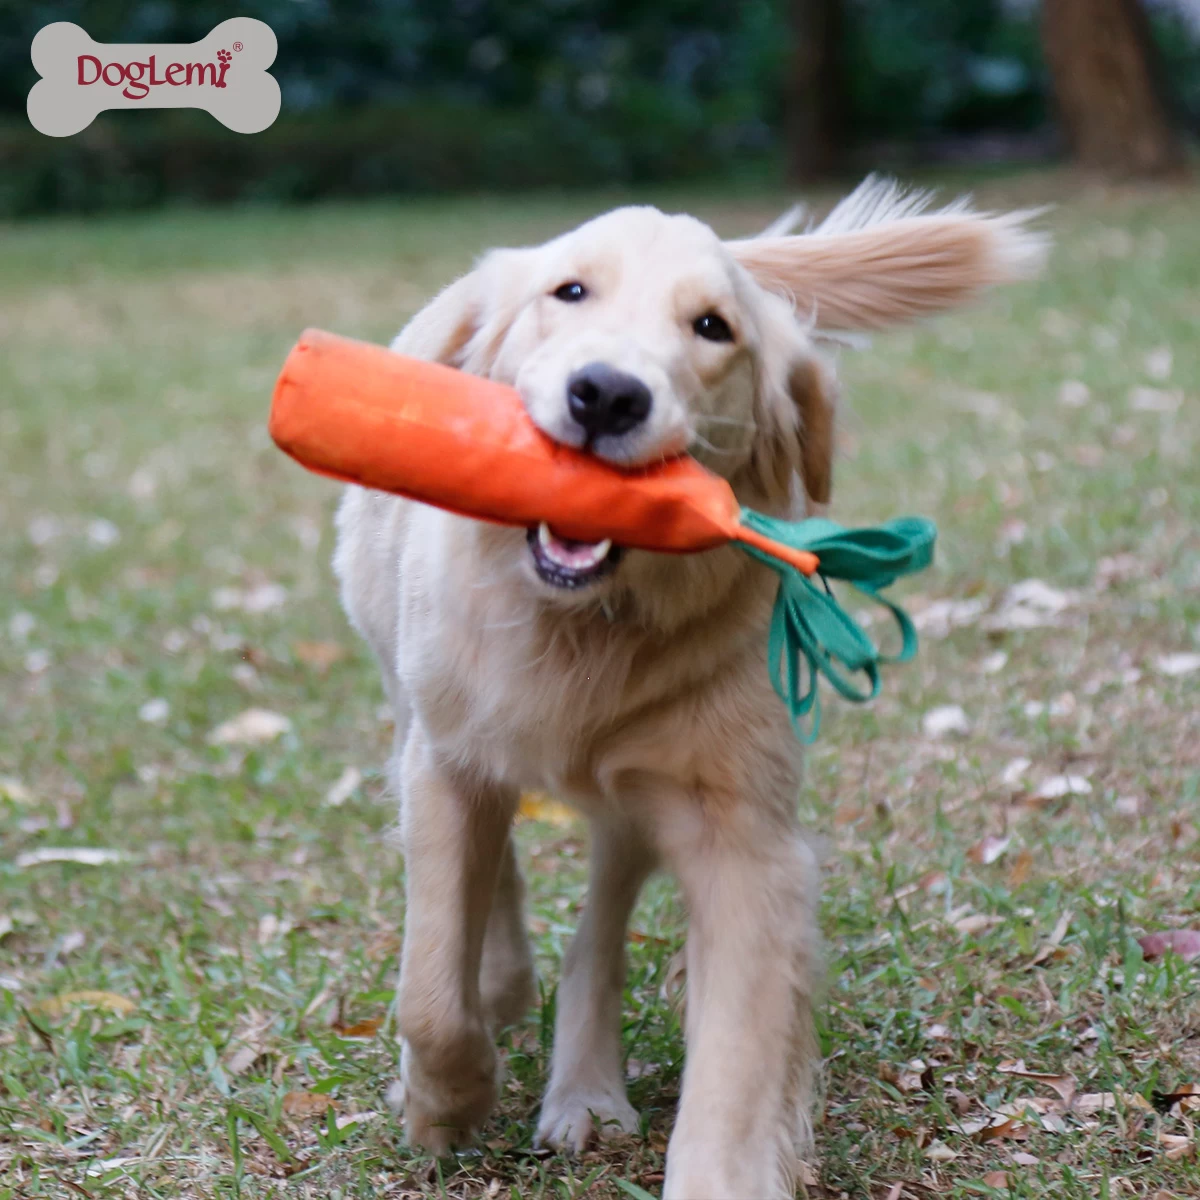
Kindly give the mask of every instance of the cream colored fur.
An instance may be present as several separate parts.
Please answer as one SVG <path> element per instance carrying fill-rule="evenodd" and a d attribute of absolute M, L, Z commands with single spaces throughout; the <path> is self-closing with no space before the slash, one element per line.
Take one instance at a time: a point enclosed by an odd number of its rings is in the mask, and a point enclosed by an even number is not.
<path fill-rule="evenodd" d="M 677 876 L 688 904 L 686 1070 L 663 1190 L 673 1198 L 788 1196 L 810 1137 L 811 1082 L 816 1061 L 811 1009 L 818 982 L 817 869 L 794 813 L 801 758 L 785 712 L 768 683 L 764 646 L 776 578 L 734 548 L 685 557 L 629 552 L 611 577 L 577 593 L 552 589 L 535 576 L 523 531 L 488 526 L 394 498 L 349 488 L 339 512 L 336 566 L 348 615 L 376 652 L 397 722 L 395 773 L 407 867 L 407 914 L 398 1007 L 403 1056 L 393 1095 L 411 1142 L 438 1152 L 469 1140 L 489 1114 L 497 1092 L 496 1031 L 521 1018 L 534 998 L 534 970 L 522 926 L 522 887 L 509 831 L 520 790 L 541 787 L 579 807 L 592 825 L 589 899 L 559 982 L 554 1057 L 537 1136 L 550 1146 L 577 1151 L 595 1136 L 638 1129 L 624 1089 L 620 1021 L 626 923 L 644 878 L 660 866 Z M 723 243 L 701 222 L 640 207 L 615 211 L 539 248 L 495 251 L 409 322 L 393 348 L 517 385 L 535 422 L 569 445 L 581 439 L 566 410 L 565 380 L 576 367 L 598 359 L 643 378 L 655 396 L 649 421 L 602 451 L 613 462 L 637 465 L 688 449 L 730 480 L 744 502 L 779 515 L 828 500 L 833 452 L 833 377 L 812 346 L 813 327 L 874 328 L 948 308 L 1033 267 L 1042 245 L 1017 217 L 980 216 L 963 207 L 934 213 L 871 180 L 813 233 Z M 735 330 L 732 345 L 698 339 L 691 322 L 706 311 L 718 311 Z M 567 305 L 552 293 L 571 279 L 586 283 L 588 299 Z"/>

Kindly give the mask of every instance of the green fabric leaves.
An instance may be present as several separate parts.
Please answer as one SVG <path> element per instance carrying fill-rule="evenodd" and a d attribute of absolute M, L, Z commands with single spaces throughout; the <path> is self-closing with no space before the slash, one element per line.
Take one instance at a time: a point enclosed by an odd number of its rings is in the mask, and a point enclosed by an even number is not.
<path fill-rule="evenodd" d="M 798 737 L 808 744 L 816 739 L 820 723 L 818 676 L 823 675 L 845 699 L 864 703 L 879 693 L 881 663 L 909 661 L 917 651 L 917 633 L 910 618 L 900 607 L 878 594 L 898 578 L 925 568 L 932 562 L 937 527 L 929 520 L 915 517 L 898 518 L 879 526 L 849 529 L 821 517 L 790 523 L 743 508 L 740 521 L 761 535 L 792 548 L 812 551 L 818 558 L 820 583 L 762 549 L 742 543 L 743 550 L 779 573 L 781 581 L 770 628 L 768 662 L 774 688 L 788 707 Z M 826 584 L 827 579 L 845 580 L 890 611 L 901 632 L 901 650 L 891 657 L 881 653 L 859 623 L 839 604 Z M 801 722 L 811 714 L 807 730 Z"/>

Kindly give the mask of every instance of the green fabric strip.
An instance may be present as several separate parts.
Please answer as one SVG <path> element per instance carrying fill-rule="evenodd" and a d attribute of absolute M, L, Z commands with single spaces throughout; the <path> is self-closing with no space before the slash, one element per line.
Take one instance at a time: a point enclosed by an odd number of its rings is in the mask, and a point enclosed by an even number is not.
<path fill-rule="evenodd" d="M 795 549 L 808 550 L 818 556 L 820 584 L 769 553 L 743 543 L 741 549 L 779 573 L 781 584 L 772 616 L 767 658 L 774 688 L 788 707 L 797 736 L 807 744 L 815 740 L 820 726 L 818 679 L 822 674 L 846 700 L 867 702 L 880 692 L 880 664 L 908 661 L 917 651 L 917 634 L 911 619 L 899 606 L 878 594 L 900 577 L 926 568 L 932 562 L 936 533 L 934 522 L 915 517 L 898 518 L 879 526 L 849 529 L 821 517 L 791 523 L 743 508 L 741 522 L 762 535 Z M 828 589 L 828 579 L 844 580 L 890 611 L 901 633 L 901 649 L 895 656 L 884 655 Z"/>

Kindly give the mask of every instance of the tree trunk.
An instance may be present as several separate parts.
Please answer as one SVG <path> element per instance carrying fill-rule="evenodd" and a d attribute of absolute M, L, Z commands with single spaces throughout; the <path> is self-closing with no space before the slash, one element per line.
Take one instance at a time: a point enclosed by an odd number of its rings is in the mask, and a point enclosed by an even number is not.
<path fill-rule="evenodd" d="M 1043 0 L 1043 45 L 1062 126 L 1073 157 L 1083 167 L 1114 176 L 1159 176 L 1183 171 L 1184 154 L 1161 83 L 1162 73 L 1146 14 L 1139 0 Z"/>
<path fill-rule="evenodd" d="M 845 100 L 843 0 L 790 0 L 793 47 L 793 67 L 787 90 L 787 122 L 790 176 L 797 182 L 807 182 L 829 176 L 837 171 L 842 162 L 845 149 Z"/>

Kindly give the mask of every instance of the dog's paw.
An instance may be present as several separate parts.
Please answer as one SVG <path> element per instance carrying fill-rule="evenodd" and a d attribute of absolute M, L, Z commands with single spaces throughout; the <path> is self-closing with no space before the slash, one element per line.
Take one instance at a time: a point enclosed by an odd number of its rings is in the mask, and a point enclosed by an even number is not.
<path fill-rule="evenodd" d="M 606 1139 L 636 1132 L 639 1127 L 638 1115 L 625 1096 L 623 1087 L 617 1085 L 615 1089 L 599 1087 L 549 1092 L 544 1100 L 536 1134 L 536 1144 L 565 1152 L 580 1153 L 596 1139 Z"/>
<path fill-rule="evenodd" d="M 498 1087 L 497 1064 L 494 1056 L 478 1070 L 452 1080 L 435 1079 L 422 1071 L 406 1043 L 402 1048 L 400 1077 L 391 1084 L 386 1094 L 386 1103 L 396 1115 L 403 1115 L 406 1141 L 414 1148 L 418 1147 L 438 1156 L 471 1144 L 494 1104 Z"/>

